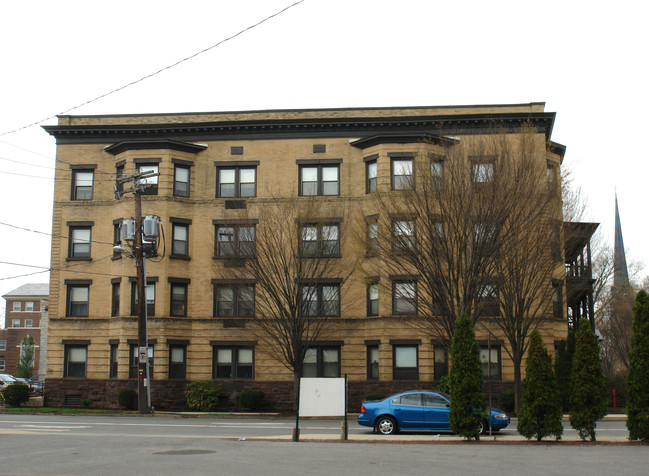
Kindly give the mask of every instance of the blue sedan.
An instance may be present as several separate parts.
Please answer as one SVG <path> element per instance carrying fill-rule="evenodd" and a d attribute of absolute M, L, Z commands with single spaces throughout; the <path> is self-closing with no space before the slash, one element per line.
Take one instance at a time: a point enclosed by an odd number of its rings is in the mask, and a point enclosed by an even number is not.
<path fill-rule="evenodd" d="M 379 401 L 371 401 L 363 402 L 361 406 L 361 412 L 358 417 L 359 425 L 370 427 L 376 432 L 387 435 L 396 433 L 401 430 L 427 430 L 450 431 L 449 416 L 450 397 L 443 393 L 431 391 L 409 391 L 391 396 Z M 501 410 L 491 409 L 491 421 L 492 431 L 497 431 L 506 427 L 510 422 L 509 416 Z M 480 423 L 480 433 L 488 432 L 488 422 L 485 420 Z"/>

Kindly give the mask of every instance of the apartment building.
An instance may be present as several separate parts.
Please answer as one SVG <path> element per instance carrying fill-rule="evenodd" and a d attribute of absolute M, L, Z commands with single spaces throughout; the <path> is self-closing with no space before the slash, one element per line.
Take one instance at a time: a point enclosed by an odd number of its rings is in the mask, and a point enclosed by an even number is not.
<path fill-rule="evenodd" d="M 335 275 L 313 285 L 313 315 L 326 315 L 333 323 L 309 350 L 303 371 L 307 376 L 348 376 L 351 407 L 369 391 L 391 392 L 405 388 L 432 388 L 449 369 L 448 354 L 438 341 L 408 323 L 418 311 L 408 299 L 416 291 L 417 269 L 399 276 L 375 266 L 373 281 L 363 271 L 365 256 L 351 237 L 358 224 L 379 215 L 375 195 L 395 191 L 411 180 L 416 161 L 444 156 L 446 143 L 472 140 L 494 132 L 494 124 L 507 135 L 524 126 L 533 128 L 539 156 L 548 169 L 548 180 L 557 180 L 565 148 L 550 140 L 555 113 L 545 112 L 543 103 L 483 106 L 366 108 L 92 116 L 59 116 L 57 125 L 44 127 L 57 141 L 57 165 L 54 203 L 48 339 L 47 394 L 48 404 L 75 405 L 86 398 L 104 407 L 117 407 L 117 392 L 123 387 L 136 387 L 138 351 L 136 270 L 134 260 L 113 248 L 124 244 L 119 231 L 123 218 L 134 217 L 134 197 L 115 178 L 148 171 L 153 172 L 142 195 L 142 214 L 159 216 L 162 226 L 161 248 L 146 264 L 146 299 L 152 403 L 157 408 L 183 408 L 186 382 L 211 379 L 223 385 L 225 395 L 235 396 L 243 388 L 263 389 L 272 408 L 289 409 L 292 401 L 293 374 L 272 356 L 267 342 L 252 330 L 251 317 L 255 312 L 255 281 L 241 279 L 241 263 L 255 255 L 255 230 L 274 214 L 280 201 L 315 201 L 321 214 L 297 238 L 302 244 L 338 260 Z M 476 329 L 494 388 L 510 389 L 514 371 L 501 333 L 491 325 L 491 339 L 483 328 Z M 568 329 L 565 270 L 560 260 L 554 279 L 555 294 L 542 327 L 546 346 L 564 338 Z M 475 167 L 476 177 L 489 177 L 488 161 Z M 409 224 L 403 221 L 391 233 L 408 234 Z"/>
<path fill-rule="evenodd" d="M 49 291 L 48 284 L 30 283 L 19 287 L 2 296 L 6 300 L 5 323 L 5 329 L 0 331 L 0 373 L 8 373 L 13 375 L 20 360 L 22 340 L 29 335 L 34 339 L 35 346 L 34 355 L 33 375 L 45 378 L 45 362 L 46 334 L 43 329 L 47 324 Z"/>

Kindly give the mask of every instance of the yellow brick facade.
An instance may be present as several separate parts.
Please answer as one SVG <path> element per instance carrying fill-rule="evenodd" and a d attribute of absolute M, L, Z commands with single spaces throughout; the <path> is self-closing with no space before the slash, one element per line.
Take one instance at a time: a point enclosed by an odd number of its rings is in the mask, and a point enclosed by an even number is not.
<path fill-rule="evenodd" d="M 342 314 L 322 339 L 340 346 L 340 375 L 347 375 L 350 382 L 367 382 L 367 343 L 379 345 L 379 382 L 393 381 L 393 342 L 417 341 L 419 382 L 435 382 L 433 340 L 392 315 L 392 296 L 383 286 L 379 294 L 379 316 L 367 317 L 365 276 L 359 267 L 349 271 L 359 250 L 351 237 L 365 216 L 378 213 L 372 194 L 366 194 L 365 157 L 378 155 L 378 188 L 388 190 L 391 184 L 390 153 L 413 153 L 417 158 L 444 152 L 440 146 L 415 141 L 384 139 L 361 149 L 352 143 L 367 136 L 425 134 L 434 122 L 447 121 L 437 125 L 459 137 L 479 134 L 478 122 L 486 128 L 494 116 L 511 122 L 517 127 L 525 120 L 537 121 L 539 146 L 546 157 L 560 165 L 561 157 L 553 152 L 545 152 L 554 115 L 544 112 L 542 103 L 517 105 L 425 108 L 394 108 L 108 116 L 62 116 L 58 125 L 45 128 L 57 138 L 57 164 L 54 203 L 50 293 L 47 378 L 60 380 L 66 372 L 65 345 L 87 344 L 86 379 L 109 379 L 110 344 L 118 344 L 117 380 L 129 378 L 129 348 L 137 338 L 137 319 L 131 315 L 131 282 L 136 274 L 134 259 L 113 256 L 114 221 L 134 216 L 134 197 L 127 193 L 117 201 L 114 192 L 116 165 L 123 165 L 126 176 L 136 172 L 136 165 L 149 159 L 159 166 L 158 195 L 142 197 L 142 213 L 160 216 L 166 248 L 165 258 L 147 260 L 147 276 L 155 280 L 155 315 L 149 318 L 149 339 L 154 342 L 154 381 L 166 380 L 169 374 L 169 342 L 186 342 L 186 380 L 213 378 L 213 342 L 254 342 L 254 381 L 288 381 L 293 377 L 282 364 L 268 357 L 258 339 L 250 334 L 248 327 L 225 327 L 223 319 L 213 317 L 213 279 L 227 279 L 231 273 L 215 255 L 215 220 L 264 219 L 278 200 L 298 197 L 299 160 L 339 160 L 339 196 L 318 198 L 325 215 L 344 217 L 341 227 L 341 273 L 353 271 L 342 290 Z M 227 209 L 223 198 L 216 197 L 218 161 L 256 164 L 256 197 L 243 199 L 246 209 Z M 91 260 L 70 260 L 70 228 L 80 223 L 91 228 Z M 187 317 L 170 317 L 170 278 L 188 279 Z M 76 282 L 88 283 L 88 317 L 68 317 L 68 287 Z M 188 259 L 171 258 L 171 220 L 175 218 L 188 221 Z M 92 200 L 71 200 L 72 175 L 86 166 L 93 171 Z M 567 320 L 548 317 L 542 327 L 545 344 L 551 350 L 567 333 Z M 189 198 L 173 196 L 174 160 L 190 165 Z M 504 347 L 501 351 L 502 380 L 513 381 L 513 367 Z M 111 285 L 120 283 L 119 316 L 111 316 Z M 127 141 L 132 144 L 114 152 L 105 148 Z M 203 150 L 189 151 L 175 143 L 192 144 Z M 505 343 L 497 328 L 486 319 L 485 324 Z M 487 341 L 487 332 L 477 327 L 478 340 Z M 314 152 L 314 145 L 324 146 L 324 152 Z M 176 141 L 161 147 L 162 140 Z M 233 155 L 233 146 L 243 151 Z M 150 140 L 152 149 L 141 144 Z"/>

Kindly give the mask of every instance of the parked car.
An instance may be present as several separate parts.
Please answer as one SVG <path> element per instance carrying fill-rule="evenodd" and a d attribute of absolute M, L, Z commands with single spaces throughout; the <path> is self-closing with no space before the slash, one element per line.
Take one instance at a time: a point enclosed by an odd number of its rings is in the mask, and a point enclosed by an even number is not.
<path fill-rule="evenodd" d="M 386 435 L 393 434 L 401 430 L 423 430 L 450 431 L 449 414 L 450 396 L 440 392 L 416 390 L 396 394 L 379 401 L 367 401 L 362 403 L 358 421 L 359 425 L 370 427 L 376 432 Z M 492 431 L 498 431 L 508 426 L 510 419 L 506 413 L 500 410 L 491 409 L 491 423 Z M 488 419 L 480 422 L 480 433 L 488 432 Z"/>
<path fill-rule="evenodd" d="M 29 379 L 30 385 L 31 388 L 33 392 L 38 394 L 43 393 L 44 387 L 44 381 L 40 380 L 38 376 L 34 376 Z"/>
<path fill-rule="evenodd" d="M 1 391 L 9 385 L 16 383 L 18 383 L 14 377 L 8 374 L 0 373 L 0 391 Z"/>

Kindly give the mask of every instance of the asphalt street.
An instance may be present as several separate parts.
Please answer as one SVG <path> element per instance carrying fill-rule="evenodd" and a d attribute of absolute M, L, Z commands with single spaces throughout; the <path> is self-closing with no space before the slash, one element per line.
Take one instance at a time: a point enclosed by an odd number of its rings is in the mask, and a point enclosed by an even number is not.
<path fill-rule="evenodd" d="M 626 443 L 626 430 L 624 421 L 606 421 L 598 423 L 599 444 L 580 444 L 566 436 L 561 444 L 527 442 L 516 436 L 514 425 L 493 440 L 486 437 L 479 443 L 467 443 L 450 434 L 406 433 L 387 437 L 373 434 L 370 429 L 360 427 L 350 418 L 349 441 L 340 441 L 340 420 L 301 419 L 301 442 L 290 441 L 295 419 L 275 417 L 233 417 L 225 418 L 183 417 L 177 415 L 133 416 L 47 415 L 20 415 L 0 414 L 0 475 L 46 474 L 95 475 L 130 474 L 144 475 L 209 474 L 215 473 L 280 475 L 327 474 L 432 474 L 583 474 L 646 474 L 649 463 L 649 452 L 646 445 Z"/>

